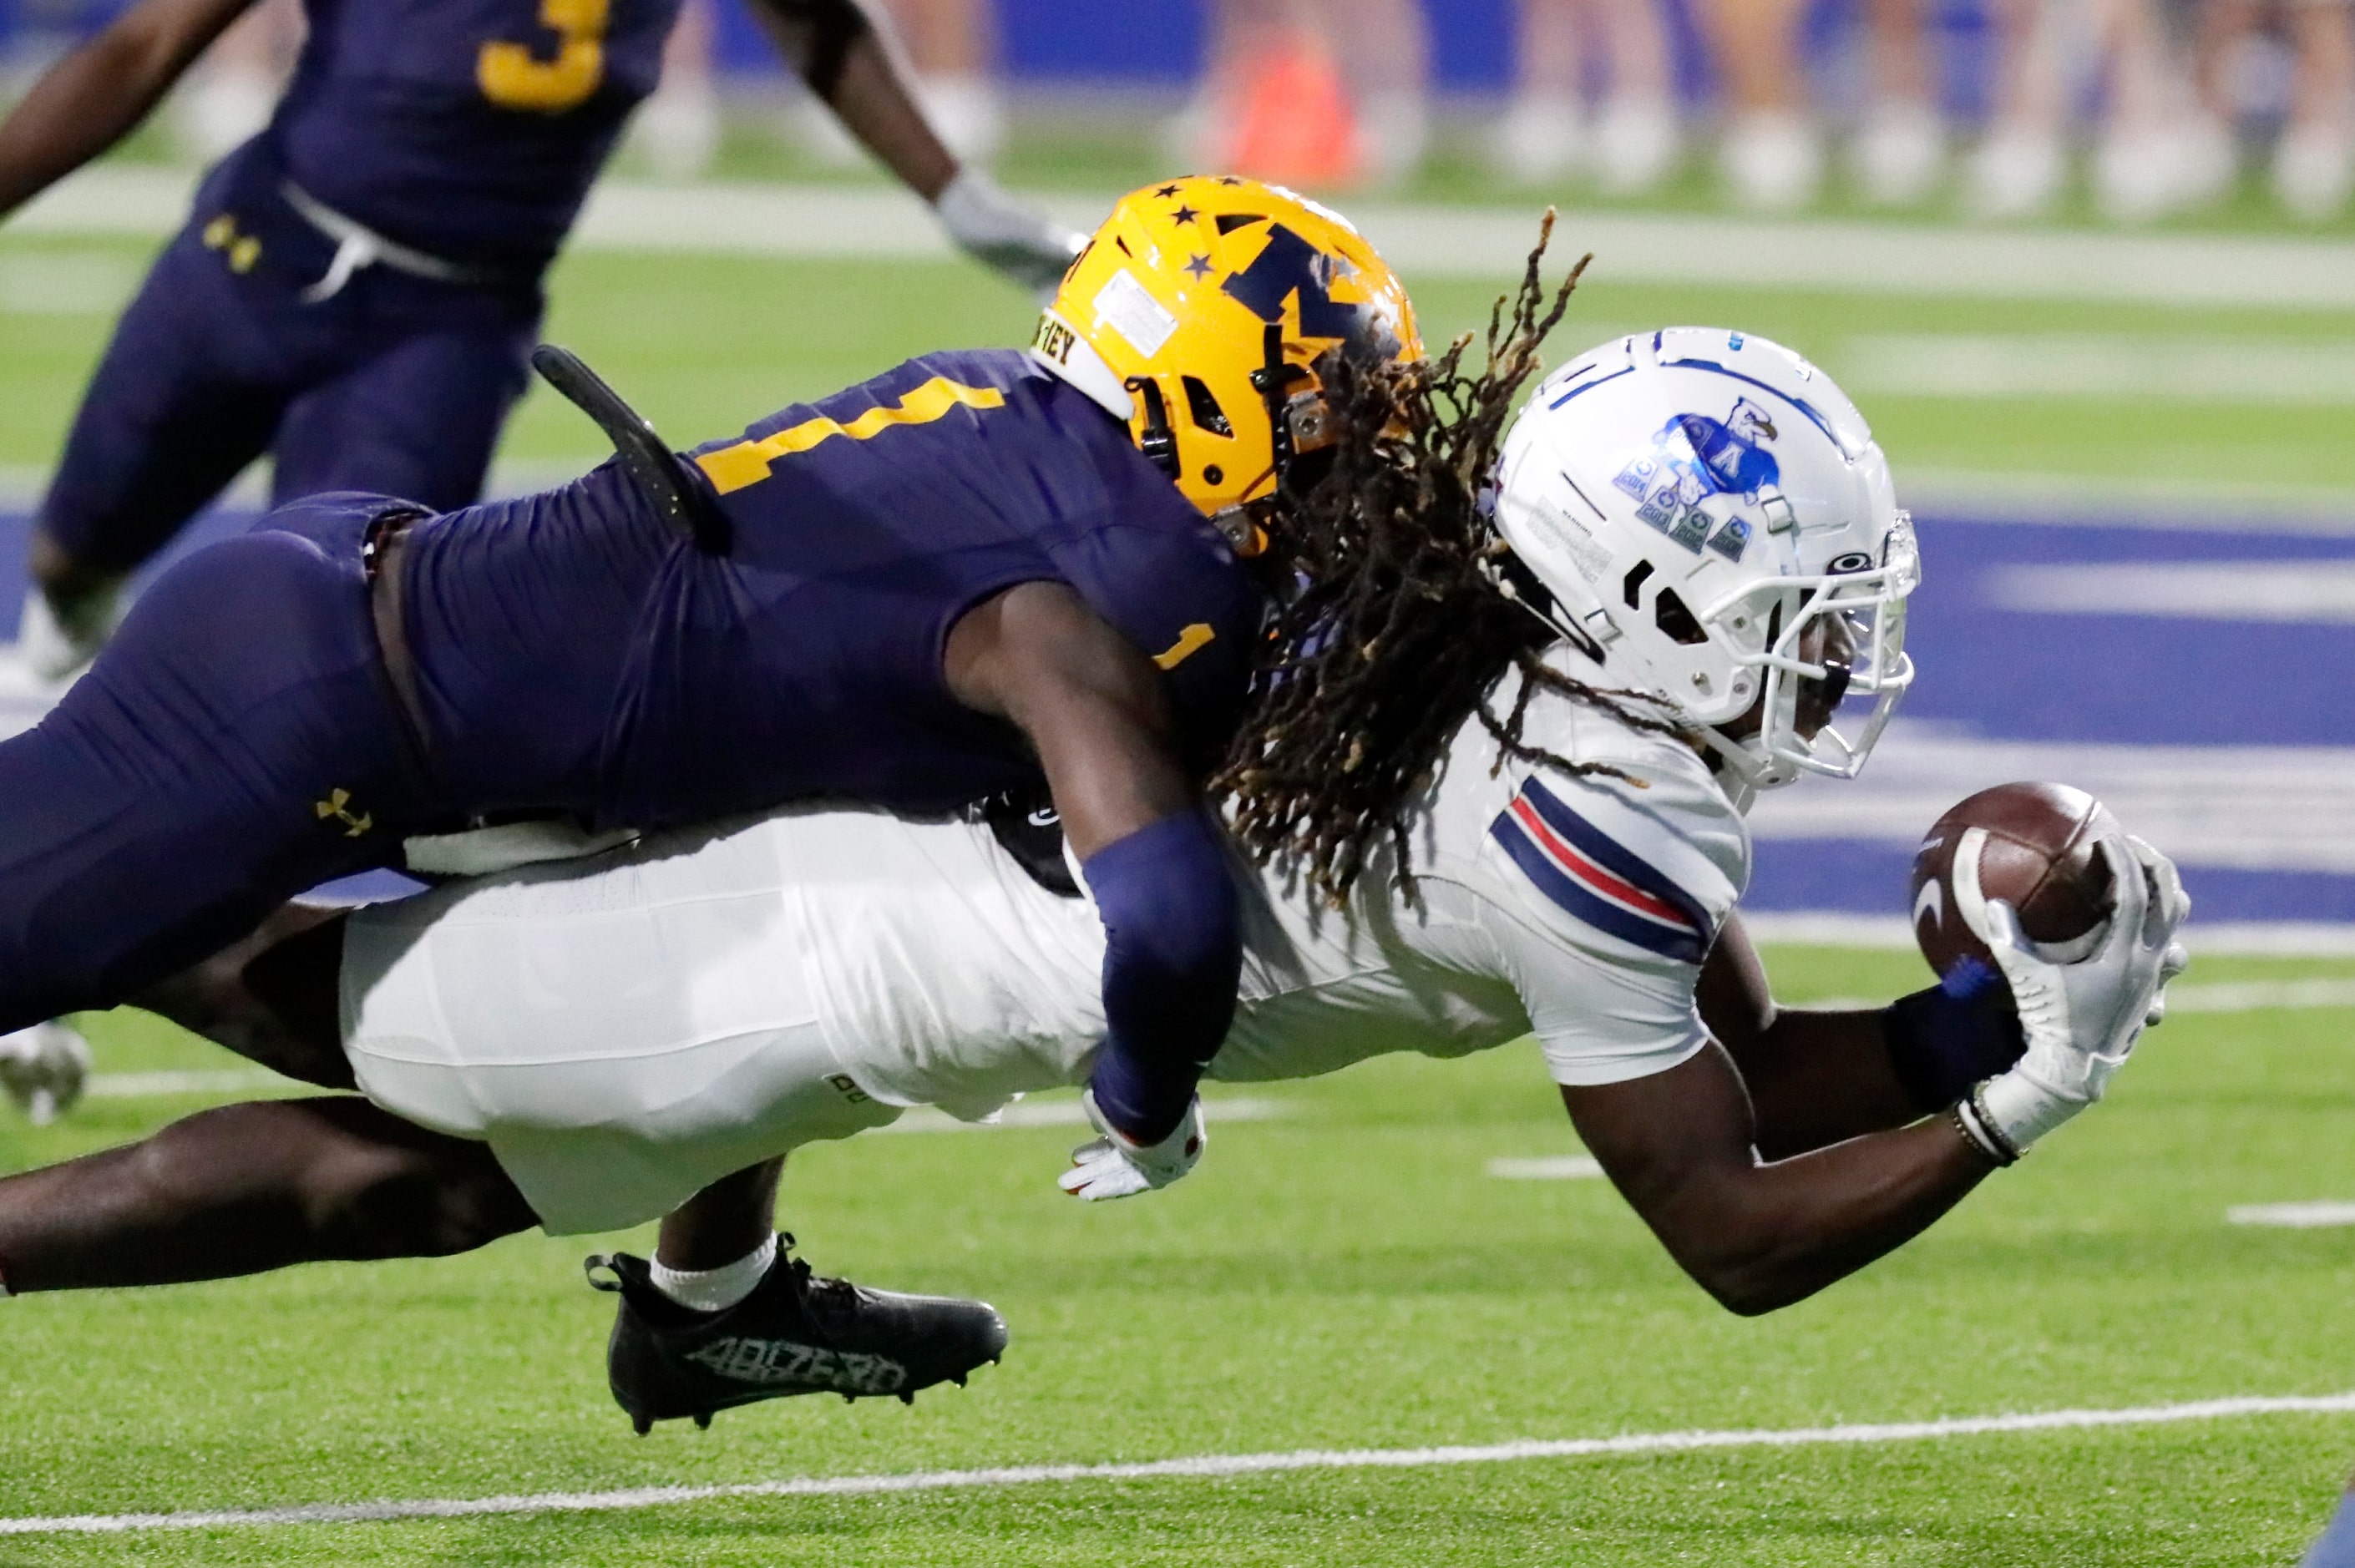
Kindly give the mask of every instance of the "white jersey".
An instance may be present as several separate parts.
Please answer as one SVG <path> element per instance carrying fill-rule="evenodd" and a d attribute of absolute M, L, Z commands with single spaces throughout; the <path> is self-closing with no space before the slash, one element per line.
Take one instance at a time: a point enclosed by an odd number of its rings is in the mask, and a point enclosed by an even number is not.
<path fill-rule="evenodd" d="M 1399 894 L 1387 851 L 1376 856 L 1340 912 L 1302 891 L 1288 868 L 1235 865 L 1245 900 L 1247 940 L 1235 1022 L 1209 1074 L 1229 1082 L 1309 1076 L 1394 1051 L 1459 1056 L 1534 1033 L 1557 1083 L 1596 1086 L 1668 1069 L 1693 1054 L 1705 1037 L 1693 998 L 1700 962 L 1747 882 L 1750 843 L 1741 817 L 1692 748 L 1555 695 L 1532 701 L 1523 736 L 1531 748 L 1616 769 L 1624 779 L 1516 762 L 1497 770 L 1498 747 L 1476 721 L 1465 724 L 1411 831 L 1416 896 Z M 916 828 L 869 816 L 856 832 L 795 829 L 774 818 L 827 1031 L 860 1083 L 890 1103 L 977 1107 L 1041 1085 L 1080 1083 L 1102 1033 L 1103 931 L 1088 905 L 1043 894 L 975 828 Z"/>
<path fill-rule="evenodd" d="M 876 810 L 814 806 L 699 833 L 668 833 L 591 863 L 537 866 L 357 913 L 346 946 L 346 1040 L 362 1087 L 389 1109 L 447 1132 L 490 1139 L 504 1159 L 523 1133 L 543 1146 L 574 1124 L 677 1142 L 716 1138 L 714 1179 L 765 1138 L 756 1101 L 783 1096 L 766 1076 L 806 1035 L 822 1035 L 851 1097 L 981 1117 L 1019 1093 L 1083 1081 L 1102 1035 L 1103 932 L 1092 906 L 1038 886 L 978 823 L 904 821 Z M 1307 1077 L 1393 1051 L 1459 1056 L 1533 1033 L 1558 1083 L 1600 1085 L 1666 1071 L 1704 1043 L 1694 995 L 1700 962 L 1748 879 L 1749 842 L 1740 816 L 1693 749 L 1546 693 L 1529 704 L 1523 737 L 1530 747 L 1624 777 L 1509 761 L 1476 720 L 1465 725 L 1410 825 L 1416 895 L 1397 891 L 1387 850 L 1374 859 L 1340 911 L 1301 891 L 1287 868 L 1234 864 L 1245 904 L 1246 949 L 1234 1024 L 1209 1073 L 1227 1081 Z"/>

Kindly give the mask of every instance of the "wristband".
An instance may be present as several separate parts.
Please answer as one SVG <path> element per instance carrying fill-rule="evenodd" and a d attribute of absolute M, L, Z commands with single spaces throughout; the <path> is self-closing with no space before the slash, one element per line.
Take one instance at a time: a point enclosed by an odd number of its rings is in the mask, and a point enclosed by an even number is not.
<path fill-rule="evenodd" d="M 2002 978 L 1987 965 L 1967 958 L 1957 961 L 1937 985 L 1897 1000 L 1882 1012 L 1882 1042 L 1895 1076 L 1917 1112 L 1929 1113 L 1967 1094 L 1973 1086 L 2010 1068 L 2025 1054 L 2025 1037 Z"/>
<path fill-rule="evenodd" d="M 2006 1137 L 1988 1116 L 1979 1096 L 1980 1090 L 1976 1086 L 1970 1094 L 1955 1102 L 1953 1107 L 1954 1120 L 1967 1140 L 1999 1167 L 2008 1167 L 2019 1161 L 2020 1152 Z"/>

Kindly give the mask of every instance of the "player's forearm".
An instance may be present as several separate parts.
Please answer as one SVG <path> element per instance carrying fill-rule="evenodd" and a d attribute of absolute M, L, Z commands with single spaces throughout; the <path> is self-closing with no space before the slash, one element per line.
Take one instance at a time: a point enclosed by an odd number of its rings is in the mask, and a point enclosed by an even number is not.
<path fill-rule="evenodd" d="M 0 126 L 0 217 L 5 216 L 48 186 L 112 147 L 140 123 L 210 37 L 146 25 L 135 11 L 61 59 L 43 76 Z"/>
<path fill-rule="evenodd" d="M 1113 843 L 1082 864 L 1104 925 L 1108 941 L 1102 981 L 1108 1035 L 1090 1080 L 1100 1109 L 1124 1133 L 1147 1145 L 1167 1139 L 1184 1116 L 1201 1074 L 1222 1042 L 1233 1014 L 1242 948 L 1240 902 L 1229 873 L 1220 827 L 1205 810 L 1175 814 Z"/>
<path fill-rule="evenodd" d="M 1780 1160 L 1870 1133 L 1904 1126 L 1922 1115 L 1893 1071 L 1884 1035 L 1882 1009 L 1848 1012 L 1783 1011 L 1769 1025 L 1732 1051 L 1753 1103 L 1759 1151 L 1768 1160 Z"/>
<path fill-rule="evenodd" d="M 1684 1268 L 1730 1310 L 1753 1316 L 1800 1300 L 1902 1244 L 1946 1212 L 1995 1167 L 1948 1118 L 1857 1138 L 1782 1161 L 1760 1162 L 1749 1094 L 1726 1053 L 1713 1044 L 1670 1070 L 1616 1084 L 1564 1087 L 1564 1102 L 1582 1138 L 1624 1195 Z"/>
<path fill-rule="evenodd" d="M 1894 1250 L 1945 1214 L 1996 1167 L 1970 1146 L 1950 1118 L 1943 1116 L 1786 1160 L 1695 1181 L 1688 1198 L 1646 1216 L 1681 1266 L 1728 1309 L 1745 1316 L 1763 1314 L 1803 1299 Z"/>
<path fill-rule="evenodd" d="M 776 46 L 816 95 L 832 109 L 846 127 L 900 179 L 928 201 L 935 200 L 956 175 L 958 165 L 924 117 L 885 37 L 854 0 L 765 0 L 753 10 Z"/>

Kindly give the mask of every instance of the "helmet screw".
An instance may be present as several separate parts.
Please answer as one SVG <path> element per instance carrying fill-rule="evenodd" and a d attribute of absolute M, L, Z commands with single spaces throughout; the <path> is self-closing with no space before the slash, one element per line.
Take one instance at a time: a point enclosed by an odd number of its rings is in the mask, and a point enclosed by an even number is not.
<path fill-rule="evenodd" d="M 1694 672 L 1691 676 L 1692 684 L 1698 689 L 1706 693 L 1710 688 L 1710 679 L 1705 673 Z"/>
<path fill-rule="evenodd" d="M 1222 483 L 1224 478 L 1222 467 L 1214 464 L 1206 467 L 1203 472 L 1203 480 L 1208 484 L 1218 485 Z"/>

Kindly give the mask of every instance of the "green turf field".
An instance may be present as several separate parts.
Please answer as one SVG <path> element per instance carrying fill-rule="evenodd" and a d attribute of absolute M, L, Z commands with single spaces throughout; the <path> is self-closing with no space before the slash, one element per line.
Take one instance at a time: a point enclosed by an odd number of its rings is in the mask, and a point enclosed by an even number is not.
<path fill-rule="evenodd" d="M 2157 1033 L 2107 1102 L 1902 1253 L 1813 1301 L 1755 1322 L 1729 1317 L 1684 1280 L 1604 1182 L 1497 1180 L 1487 1161 L 1576 1150 L 1534 1052 L 1513 1046 L 1465 1063 L 1388 1060 L 1317 1082 L 1250 1090 L 1282 1117 L 1225 1125 L 1195 1178 L 1145 1201 L 1084 1209 L 1050 1185 L 1071 1134 L 1058 1128 L 871 1137 L 797 1158 L 783 1213 L 820 1266 L 885 1285 L 986 1296 L 1014 1328 L 1007 1363 L 917 1404 L 799 1400 L 634 1439 L 601 1389 L 599 1351 L 611 1309 L 577 1271 L 592 1240 L 514 1239 L 457 1261 L 317 1267 L 248 1282 L 137 1294 L 34 1297 L 0 1305 L 0 1518 L 495 1495 L 999 1466 L 1884 1421 L 2355 1389 L 2355 1259 L 2347 1231 L 2229 1227 L 2230 1204 L 2355 1195 L 2355 1052 L 2344 1010 L 2182 1015 Z M 2355 1415 L 2273 1415 L 2137 1430 L 1966 1437 L 1864 1446 L 1025 1487 L 848 1499 L 760 1499 L 549 1517 L 195 1531 L 123 1537 L 0 1536 L 0 1563 L 235 1562 L 1184 1563 L 2286 1564 L 2355 1457 Z M 43 1133 L 0 1119 L 0 1168 L 44 1160 L 133 1135 L 201 1101 L 103 1098 Z M 1785 995 L 1884 995 L 1916 983 L 1910 958 L 1799 949 L 1772 955 Z M 94 1026 L 107 1072 L 222 1066 L 225 1054 L 120 1014 Z M 2212 960 L 2199 980 L 2349 972 L 2349 965 Z"/>
<path fill-rule="evenodd" d="M 1902 492 L 1909 477 L 2037 476 L 2135 489 L 2232 490 L 2247 499 L 2305 493 L 2355 495 L 2355 313 L 1977 300 L 1614 283 L 1606 253 L 1558 334 L 1554 362 L 1614 332 L 1678 322 L 1735 325 L 1797 346 L 1849 385 L 1894 463 Z M 581 253 L 558 267 L 548 334 L 583 352 L 681 442 L 728 433 L 785 401 L 828 391 L 930 347 L 1026 342 L 1034 313 L 1020 295 L 974 266 L 911 261 L 860 262 Z M 140 243 L 0 233 L 0 468 L 37 471 L 53 461 L 90 368 L 150 249 Z M 2322 382 L 2293 396 L 2154 396 L 2136 386 L 2054 397 L 1923 397 L 1904 371 L 1912 344 L 1994 343 L 2009 362 L 2115 353 L 2288 355 L 2292 371 L 2321 359 Z M 506 455 L 550 474 L 597 461 L 602 445 L 585 419 L 544 391 L 530 397 L 512 427 Z M 1447 281 L 1415 286 L 1428 336 L 1435 343 L 1485 322 L 1496 284 Z"/>

